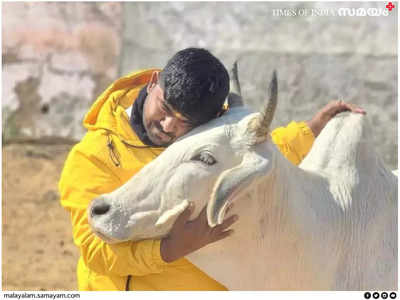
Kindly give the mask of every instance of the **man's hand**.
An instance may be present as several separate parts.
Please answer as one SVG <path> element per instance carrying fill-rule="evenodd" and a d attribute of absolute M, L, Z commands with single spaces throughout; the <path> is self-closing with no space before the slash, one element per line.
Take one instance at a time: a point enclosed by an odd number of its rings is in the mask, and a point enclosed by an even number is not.
<path fill-rule="evenodd" d="M 315 115 L 311 120 L 306 122 L 312 131 L 316 138 L 322 130 L 329 121 L 335 116 L 339 113 L 346 111 L 350 111 L 356 113 L 367 114 L 362 108 L 358 107 L 354 104 L 346 103 L 340 100 L 341 101 L 333 101 L 328 104 L 319 111 Z"/>
<path fill-rule="evenodd" d="M 195 220 L 189 221 L 189 218 L 195 206 L 191 203 L 181 215 L 176 220 L 168 236 L 162 239 L 160 248 L 162 259 L 166 262 L 171 262 L 187 255 L 209 244 L 227 237 L 233 233 L 233 230 L 225 230 L 238 220 L 238 216 L 234 215 L 226 219 L 223 223 L 212 228 L 208 225 L 206 211 L 206 206 Z M 231 209 L 232 205 L 227 209 Z"/>

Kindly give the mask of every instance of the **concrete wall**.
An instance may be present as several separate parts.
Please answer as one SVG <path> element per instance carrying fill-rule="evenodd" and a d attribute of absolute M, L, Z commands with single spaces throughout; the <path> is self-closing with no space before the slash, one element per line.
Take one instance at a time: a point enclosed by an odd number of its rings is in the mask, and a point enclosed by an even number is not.
<path fill-rule="evenodd" d="M 311 118 L 313 114 L 331 100 L 341 96 L 347 101 L 358 104 L 367 110 L 369 119 L 374 126 L 373 138 L 386 163 L 392 168 L 397 168 L 397 7 L 390 12 L 385 7 L 385 2 L 339 2 L 335 3 L 293 2 L 170 2 L 72 3 L 3 3 L 3 137 L 26 135 L 39 138 L 45 135 L 67 136 L 78 139 L 85 133 L 80 122 L 89 106 L 101 91 L 118 76 L 140 68 L 163 67 L 170 56 L 180 49 L 191 46 L 207 48 L 222 60 L 228 68 L 238 58 L 242 90 L 247 104 L 258 110 L 262 105 L 272 69 L 277 69 L 279 82 L 279 102 L 273 127 L 284 125 L 291 120 L 302 120 Z M 340 8 L 376 8 L 386 12 L 380 16 L 337 16 Z M 314 16 L 327 12 L 328 16 Z M 332 9 L 324 12 L 317 8 Z"/>
<path fill-rule="evenodd" d="M 119 55 L 121 50 L 122 23 L 120 3 L 88 3 L 68 2 L 64 3 L 38 2 L 7 2 L 2 4 L 2 60 L 2 112 L 3 138 L 7 139 L 16 136 L 27 136 L 38 138 L 45 136 L 59 136 L 79 139 L 84 133 L 81 121 L 85 113 L 97 95 L 113 80 L 118 76 Z"/>

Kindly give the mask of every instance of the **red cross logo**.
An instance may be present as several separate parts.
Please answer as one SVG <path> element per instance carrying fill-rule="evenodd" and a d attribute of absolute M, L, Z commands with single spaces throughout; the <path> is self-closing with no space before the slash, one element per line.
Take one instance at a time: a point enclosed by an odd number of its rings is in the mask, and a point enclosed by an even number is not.
<path fill-rule="evenodd" d="M 389 2 L 386 6 L 386 8 L 390 11 L 394 8 L 396 7 L 391 3 L 393 2 Z"/>

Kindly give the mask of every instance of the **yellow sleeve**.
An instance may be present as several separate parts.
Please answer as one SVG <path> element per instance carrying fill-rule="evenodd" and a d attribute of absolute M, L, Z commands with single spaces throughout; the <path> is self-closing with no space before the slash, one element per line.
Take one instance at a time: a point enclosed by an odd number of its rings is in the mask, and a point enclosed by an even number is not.
<path fill-rule="evenodd" d="M 73 236 L 74 242 L 79 248 L 85 264 L 91 269 L 99 274 L 111 274 L 121 276 L 133 275 L 138 276 L 162 272 L 163 268 L 167 263 L 162 260 L 160 253 L 160 240 L 147 240 L 136 242 L 127 242 L 116 244 L 107 244 L 95 235 L 92 231 L 88 222 L 86 209 L 91 200 L 101 194 L 110 192 L 122 184 L 111 172 L 107 167 L 94 157 L 90 157 L 79 151 L 73 149 L 68 157 L 63 170 L 59 184 L 59 188 L 61 197 L 61 204 L 70 212 L 73 229 Z"/>
<path fill-rule="evenodd" d="M 305 122 L 296 122 L 292 121 L 287 127 L 280 127 L 272 131 L 271 136 L 273 141 L 277 146 L 281 153 L 291 162 L 296 165 L 300 164 L 300 163 L 308 153 L 315 139 L 314 135 L 311 130 Z"/>

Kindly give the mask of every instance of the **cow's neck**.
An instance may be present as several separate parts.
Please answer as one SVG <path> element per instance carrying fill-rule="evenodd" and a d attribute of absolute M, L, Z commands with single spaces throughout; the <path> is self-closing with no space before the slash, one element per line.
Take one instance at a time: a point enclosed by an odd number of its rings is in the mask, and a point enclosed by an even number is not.
<path fill-rule="evenodd" d="M 351 268 L 352 261 L 345 261 L 350 254 L 342 252 L 351 244 L 355 249 L 361 245 L 367 234 L 368 222 L 371 218 L 365 215 L 372 212 L 379 216 L 391 202 L 396 191 L 392 188 L 394 177 L 384 166 L 373 150 L 366 136 L 366 125 L 360 116 L 348 115 L 335 120 L 324 130 L 315 142 L 311 151 L 299 167 L 286 160 L 276 148 L 273 172 L 260 187 L 259 193 L 266 195 L 259 219 L 263 223 L 262 246 L 266 253 L 275 253 L 273 258 L 279 262 L 276 266 L 280 270 L 265 283 L 275 287 L 281 282 L 290 279 L 299 287 L 310 288 L 309 284 L 322 289 L 331 287 L 337 279 L 329 277 L 329 274 L 335 274 L 334 269 L 342 265 L 344 271 L 347 265 Z M 274 268 L 273 261 L 266 255 L 265 260 Z M 321 265 L 325 271 L 321 273 Z M 356 225 L 353 220 L 358 220 Z"/>
<path fill-rule="evenodd" d="M 328 144 L 318 143 L 313 146 L 321 149 L 313 149 L 315 158 L 313 162 L 320 167 L 311 170 L 295 166 L 284 157 L 276 147 L 272 147 L 274 152 L 273 170 L 259 186 L 251 201 L 259 201 L 256 206 L 259 212 L 257 217 L 260 230 L 259 242 L 260 246 L 258 255 L 263 255 L 268 269 L 274 270 L 274 276 L 269 278 L 267 273 L 265 284 L 273 289 L 283 283 L 290 288 L 289 282 L 293 282 L 293 287 L 306 289 L 315 287 L 328 288 L 334 279 L 326 276 L 315 277 L 315 274 L 321 274 L 320 270 L 321 264 L 327 270 L 326 274 L 335 274 L 329 271 L 337 266 L 341 254 L 341 250 L 345 237 L 338 231 L 333 231 L 332 228 L 344 228 L 344 211 L 342 206 L 346 205 L 345 201 L 352 198 L 345 196 L 345 191 L 351 190 L 352 178 L 344 178 L 343 182 L 333 181 L 330 174 L 325 174 L 325 169 L 321 166 L 330 165 L 334 156 L 337 168 L 331 167 L 331 172 L 340 177 L 357 166 L 348 162 L 356 149 L 351 145 L 347 148 L 336 144 L 341 142 L 338 138 L 338 134 L 342 134 L 341 127 L 324 134 L 332 136 Z M 331 191 L 338 187 L 342 188 L 336 195 Z M 336 153 L 330 152 L 329 147 L 336 149 Z M 328 243 L 332 247 L 327 247 Z M 254 214 L 258 213 L 254 210 Z"/>
<path fill-rule="evenodd" d="M 287 160 L 276 147 L 273 171 L 259 187 L 252 200 L 261 201 L 257 205 L 259 211 L 258 222 L 260 226 L 259 247 L 260 255 L 265 256 L 261 259 L 266 263 L 266 269 L 274 271 L 266 274 L 263 285 L 268 289 L 278 289 L 282 288 L 293 289 L 309 289 L 318 288 L 322 289 L 329 288 L 332 278 L 314 275 L 320 273 L 319 269 L 323 264 L 325 269 L 334 268 L 338 257 L 333 254 L 329 261 L 325 261 L 327 256 L 321 255 L 325 251 L 320 249 L 311 249 L 311 245 L 315 245 L 314 240 L 321 240 L 321 231 L 314 226 L 319 222 L 315 218 L 326 218 L 325 222 L 336 219 L 339 209 L 326 209 L 325 203 L 328 202 L 330 206 L 334 207 L 334 203 L 327 192 L 328 188 L 325 179 L 300 168 Z M 326 239 L 338 238 L 333 236 Z"/>
<path fill-rule="evenodd" d="M 259 186 L 251 201 L 260 201 L 256 206 L 259 212 L 257 217 L 260 228 L 259 244 L 260 246 L 258 255 L 265 256 L 259 259 L 264 260 L 266 269 L 273 270 L 271 274 L 265 274 L 263 285 L 268 289 L 279 289 L 284 287 L 290 289 L 329 289 L 335 279 L 328 276 L 315 276 L 321 273 L 321 265 L 326 270 L 325 274 L 336 274 L 332 270 L 337 266 L 341 256 L 341 251 L 344 239 L 338 231 L 332 231 L 331 228 L 338 228 L 331 223 L 342 222 L 343 218 L 343 211 L 330 192 L 329 179 L 316 172 L 301 168 L 292 164 L 280 153 L 278 149 L 274 147 L 275 155 L 273 171 Z M 339 199 L 348 199 L 343 196 Z M 328 244 L 333 246 L 327 247 Z"/>

